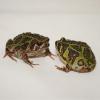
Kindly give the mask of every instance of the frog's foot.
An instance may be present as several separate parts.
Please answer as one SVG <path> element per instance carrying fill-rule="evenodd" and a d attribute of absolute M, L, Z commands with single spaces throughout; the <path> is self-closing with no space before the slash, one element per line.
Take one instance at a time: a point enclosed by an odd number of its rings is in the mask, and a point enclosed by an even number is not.
<path fill-rule="evenodd" d="M 53 60 L 55 60 L 54 57 L 55 56 L 57 56 L 51 53 L 47 55 Z"/>
<path fill-rule="evenodd" d="M 33 62 L 28 59 L 26 59 L 22 60 L 33 68 L 35 64 L 36 65 L 40 65 L 38 64 L 37 64 L 31 63 Z"/>
<path fill-rule="evenodd" d="M 29 59 L 26 53 L 23 53 L 22 56 L 22 60 L 33 68 L 34 66 L 32 65 L 40 65 L 38 64 L 33 64 Z"/>
<path fill-rule="evenodd" d="M 58 55 L 55 55 L 49 51 L 48 55 L 52 60 L 56 60 L 53 58 L 57 56 Z"/>
<path fill-rule="evenodd" d="M 70 68 L 65 66 L 62 67 L 62 68 L 58 66 L 55 65 L 55 67 L 59 70 L 66 72 L 69 72 L 70 70 Z"/>

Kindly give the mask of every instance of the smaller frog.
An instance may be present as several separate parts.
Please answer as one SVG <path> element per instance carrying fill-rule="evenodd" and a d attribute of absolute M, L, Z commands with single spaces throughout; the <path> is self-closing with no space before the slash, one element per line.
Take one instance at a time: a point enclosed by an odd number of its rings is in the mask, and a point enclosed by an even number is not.
<path fill-rule="evenodd" d="M 12 39 L 9 39 L 6 44 L 5 53 L 4 57 L 9 56 L 11 59 L 16 61 L 15 57 L 19 59 L 21 59 L 26 63 L 30 65 L 32 67 L 34 66 L 32 65 L 37 65 L 39 64 L 34 64 L 28 59 L 30 58 L 41 57 L 45 56 L 49 56 L 53 59 L 52 55 L 54 55 L 50 52 L 49 47 L 49 38 L 36 33 L 26 32 L 27 33 L 23 33 L 18 35 Z"/>
<path fill-rule="evenodd" d="M 60 70 L 66 72 L 73 71 L 81 73 L 90 72 L 95 68 L 96 64 L 95 56 L 94 55 L 91 49 L 88 45 L 87 43 L 79 41 L 75 41 L 66 39 L 63 37 L 61 39 L 56 41 L 55 44 L 55 48 L 56 46 L 57 53 L 61 60 L 66 66 L 62 68 L 57 66 L 56 66 L 58 70 Z"/>

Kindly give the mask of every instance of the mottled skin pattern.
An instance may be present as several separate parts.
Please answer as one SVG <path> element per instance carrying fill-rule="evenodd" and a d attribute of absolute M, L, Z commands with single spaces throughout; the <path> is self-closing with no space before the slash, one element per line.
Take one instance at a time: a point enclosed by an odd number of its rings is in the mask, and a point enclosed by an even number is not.
<path fill-rule="evenodd" d="M 16 61 L 15 57 L 21 59 L 26 63 L 30 65 L 32 66 L 30 67 L 34 67 L 31 65 L 36 65 L 38 64 L 34 64 L 28 59 L 31 58 L 46 56 L 50 56 L 52 59 L 51 55 L 52 55 L 50 51 L 49 50 L 49 38 L 47 37 L 45 37 L 41 35 L 34 33 L 33 35 L 31 32 L 28 32 L 20 34 L 13 39 L 9 39 L 6 44 L 5 56 L 3 57 L 8 56 L 12 59 Z"/>
<path fill-rule="evenodd" d="M 86 43 L 78 41 L 68 40 L 64 38 L 61 38 L 61 39 L 55 42 L 55 46 L 57 51 L 57 53 L 61 60 L 66 66 L 62 68 L 57 66 L 56 65 L 57 69 L 67 72 L 72 71 L 74 71 L 82 73 L 88 72 L 92 71 L 95 67 L 96 63 L 95 57 L 91 49 Z"/>

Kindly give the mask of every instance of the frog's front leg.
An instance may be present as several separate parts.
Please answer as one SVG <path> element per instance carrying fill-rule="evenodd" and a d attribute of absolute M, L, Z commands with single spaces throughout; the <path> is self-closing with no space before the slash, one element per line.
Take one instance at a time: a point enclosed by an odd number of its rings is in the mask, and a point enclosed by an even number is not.
<path fill-rule="evenodd" d="M 4 58 L 7 56 L 9 56 L 12 60 L 17 61 L 13 56 L 14 52 L 9 51 L 6 47 L 6 52 L 4 56 Z"/>
<path fill-rule="evenodd" d="M 46 51 L 46 54 L 45 55 L 49 56 L 51 59 L 56 60 L 53 58 L 57 56 L 52 53 L 51 52 L 48 48 Z"/>
<path fill-rule="evenodd" d="M 67 64 L 67 65 L 62 67 L 62 68 L 58 66 L 56 66 L 57 69 L 62 71 L 67 72 L 71 71 L 71 67 Z"/>
<path fill-rule="evenodd" d="M 33 69 L 33 65 L 40 65 L 38 64 L 34 64 L 30 61 L 28 56 L 27 53 L 24 52 L 20 55 L 22 55 L 21 59 L 26 63 L 29 64 Z"/>

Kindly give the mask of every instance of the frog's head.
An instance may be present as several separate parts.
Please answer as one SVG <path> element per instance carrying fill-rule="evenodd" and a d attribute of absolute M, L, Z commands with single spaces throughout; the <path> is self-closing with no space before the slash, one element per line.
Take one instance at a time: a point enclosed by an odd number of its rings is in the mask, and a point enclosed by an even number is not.
<path fill-rule="evenodd" d="M 61 55 L 62 53 L 63 55 L 63 53 L 66 49 L 68 46 L 67 42 L 66 44 L 66 40 L 63 36 L 61 39 L 56 41 L 55 44 L 56 49 L 59 55 L 60 54 Z"/>
<path fill-rule="evenodd" d="M 11 39 L 9 39 L 6 44 L 5 54 L 4 57 L 8 55 L 9 53 L 13 52 L 13 40 Z"/>

